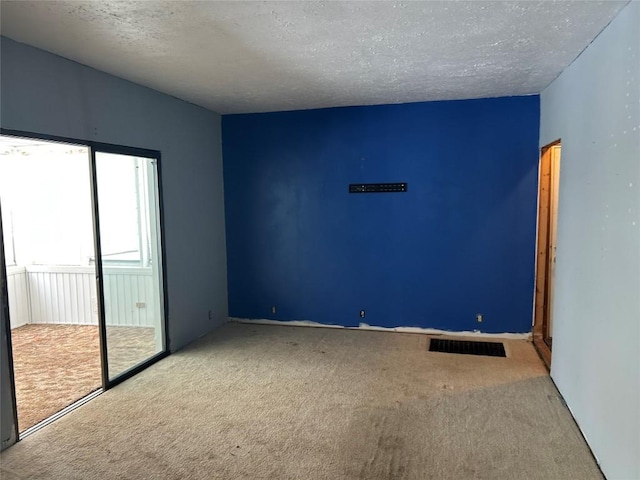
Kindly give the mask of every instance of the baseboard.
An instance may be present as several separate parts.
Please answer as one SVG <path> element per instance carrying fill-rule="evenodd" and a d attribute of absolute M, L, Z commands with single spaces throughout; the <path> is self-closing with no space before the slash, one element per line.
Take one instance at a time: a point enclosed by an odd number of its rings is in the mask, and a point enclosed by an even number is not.
<path fill-rule="evenodd" d="M 369 325 L 365 323 L 360 323 L 358 327 L 347 327 L 339 325 L 324 324 L 310 321 L 284 321 L 265 319 L 251 319 L 235 317 L 229 317 L 229 322 L 250 324 L 273 325 L 303 327 L 329 328 L 392 332 L 433 335 L 475 337 L 513 339 L 518 340 L 531 340 L 531 333 L 488 333 L 476 331 L 451 331 L 427 328 L 411 327 L 382 327 Z"/>

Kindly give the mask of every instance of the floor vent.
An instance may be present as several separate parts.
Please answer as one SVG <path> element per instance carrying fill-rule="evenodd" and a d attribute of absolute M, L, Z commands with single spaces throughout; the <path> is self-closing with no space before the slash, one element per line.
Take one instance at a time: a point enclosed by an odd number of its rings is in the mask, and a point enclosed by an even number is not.
<path fill-rule="evenodd" d="M 430 341 L 429 351 L 436 352 L 476 355 L 502 357 L 506 357 L 506 355 L 503 343 L 499 342 L 469 341 L 453 340 L 433 338 Z"/>

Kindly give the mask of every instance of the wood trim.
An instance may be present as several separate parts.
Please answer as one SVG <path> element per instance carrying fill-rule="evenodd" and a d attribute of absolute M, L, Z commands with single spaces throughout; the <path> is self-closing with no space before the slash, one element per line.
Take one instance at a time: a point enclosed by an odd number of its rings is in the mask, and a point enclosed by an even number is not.
<path fill-rule="evenodd" d="M 559 139 L 542 148 L 539 169 L 538 226 L 536 245 L 536 264 L 533 336 L 533 343 L 539 355 L 549 370 L 551 366 L 551 350 L 544 340 L 547 329 L 549 301 L 549 284 L 550 280 L 549 249 L 550 242 L 551 200 L 552 191 L 551 178 L 553 163 L 554 147 L 562 143 Z"/>
<path fill-rule="evenodd" d="M 538 233 L 536 253 L 536 277 L 535 300 L 533 333 L 534 337 L 543 338 L 546 307 L 546 293 L 548 270 L 548 253 L 547 248 L 549 237 L 549 206 L 550 184 L 551 150 L 548 146 L 542 149 L 540 164 L 539 197 L 538 218 Z"/>
<path fill-rule="evenodd" d="M 549 226 L 547 251 L 548 253 L 547 259 L 548 265 L 547 277 L 545 314 L 543 326 L 543 334 L 545 341 L 551 338 L 553 327 L 553 306 L 556 256 L 557 236 L 557 224 L 559 191 L 560 169 L 561 154 L 560 151 L 560 145 L 555 144 L 548 148 L 551 152 L 550 173 L 549 214 Z"/>
<path fill-rule="evenodd" d="M 548 346 L 541 337 L 534 336 L 533 343 L 540 357 L 548 370 L 550 371 L 551 365 L 551 351 Z"/>

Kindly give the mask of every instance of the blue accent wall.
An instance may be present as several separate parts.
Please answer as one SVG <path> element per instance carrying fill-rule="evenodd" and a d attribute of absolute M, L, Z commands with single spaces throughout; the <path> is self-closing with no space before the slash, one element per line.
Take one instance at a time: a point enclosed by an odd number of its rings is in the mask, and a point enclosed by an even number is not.
<path fill-rule="evenodd" d="M 302 320 L 356 327 L 361 322 L 382 327 L 409 326 L 457 331 L 477 329 L 486 332 L 527 332 L 531 330 L 534 276 L 539 118 L 539 96 L 373 106 L 224 116 L 222 122 L 228 266 L 229 313 L 232 317 Z M 349 183 L 408 182 L 408 193 L 348 194 Z M 476 312 L 485 315 L 483 324 L 476 323 Z M 366 310 L 366 319 L 359 318 L 360 309 Z M 271 315 L 271 305 L 277 306 L 277 314 Z"/>

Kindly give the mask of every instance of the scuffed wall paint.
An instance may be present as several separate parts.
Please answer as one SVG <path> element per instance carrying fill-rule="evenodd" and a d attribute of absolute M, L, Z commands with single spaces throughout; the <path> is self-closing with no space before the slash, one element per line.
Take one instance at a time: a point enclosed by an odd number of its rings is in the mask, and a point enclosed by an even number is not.
<path fill-rule="evenodd" d="M 230 317 L 230 322 L 254 324 L 284 326 L 349 329 L 353 329 L 373 331 L 421 334 L 426 335 L 472 337 L 498 338 L 511 339 L 527 340 L 531 338 L 531 333 L 516 334 L 512 333 L 483 333 L 476 331 L 450 331 L 412 327 L 397 327 L 389 328 L 373 326 L 361 322 L 358 327 L 347 327 L 339 325 L 331 325 L 308 321 L 301 320 L 295 321 L 283 321 L 264 319 L 249 319 Z"/>
<path fill-rule="evenodd" d="M 287 320 L 305 319 L 324 324 L 356 326 L 362 321 L 382 327 L 414 327 L 440 330 L 525 333 L 530 332 L 534 273 L 539 113 L 538 96 L 491 99 L 223 116 L 223 134 L 230 316 Z M 408 182 L 407 193 L 349 194 L 349 183 Z M 482 324 L 476 321 L 477 312 L 485 315 Z M 366 321 L 358 316 L 361 309 L 366 310 Z"/>

